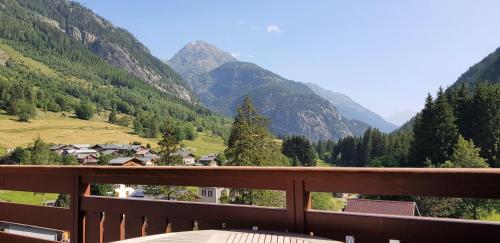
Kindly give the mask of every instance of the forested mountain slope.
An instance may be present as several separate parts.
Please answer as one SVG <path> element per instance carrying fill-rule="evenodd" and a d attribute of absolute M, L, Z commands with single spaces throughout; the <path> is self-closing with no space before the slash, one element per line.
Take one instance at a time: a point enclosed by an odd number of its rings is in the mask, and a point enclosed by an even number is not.
<path fill-rule="evenodd" d="M 198 105 L 187 84 L 168 66 L 150 54 L 148 50 L 129 33 L 117 27 L 75 2 L 54 0 L 0 0 L 0 108 L 12 114 L 20 104 L 33 105 L 42 110 L 72 112 L 83 102 L 90 102 L 95 110 L 114 110 L 134 118 L 135 131 L 148 136 L 158 135 L 166 118 L 171 123 L 188 125 L 194 128 L 200 126 L 222 135 L 228 132 L 227 120 Z"/>
<path fill-rule="evenodd" d="M 469 86 L 474 85 L 476 82 L 481 81 L 491 83 L 500 83 L 500 47 L 476 64 L 470 67 L 466 72 L 461 75 L 458 79 L 452 86 L 457 87 L 463 83 Z"/>

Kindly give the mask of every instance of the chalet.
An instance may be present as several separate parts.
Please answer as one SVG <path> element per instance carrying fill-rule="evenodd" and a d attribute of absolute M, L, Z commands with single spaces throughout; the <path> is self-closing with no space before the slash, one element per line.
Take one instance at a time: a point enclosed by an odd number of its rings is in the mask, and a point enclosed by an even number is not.
<path fill-rule="evenodd" d="M 142 150 L 147 150 L 147 148 L 141 145 L 120 144 L 119 144 L 97 144 L 93 146 L 90 148 L 97 150 L 97 151 L 102 153 L 105 151 L 109 150 L 118 151 L 119 154 L 124 154 L 129 152 L 136 153 Z"/>
<path fill-rule="evenodd" d="M 157 159 L 157 156 L 153 156 L 149 157 L 134 157 L 137 159 L 141 161 L 142 163 L 142 165 L 147 166 L 154 166 Z"/>
<path fill-rule="evenodd" d="M 220 199 L 223 194 L 224 193 L 228 193 L 227 189 L 226 188 L 216 187 L 199 187 L 198 193 L 199 199 L 197 200 L 201 202 L 216 203 L 220 203 Z"/>
<path fill-rule="evenodd" d="M 378 200 L 373 200 L 353 198 L 349 198 L 343 212 L 363 213 L 368 214 L 396 215 L 397 216 L 414 216 L 418 209 L 415 202 L 396 201 Z"/>
<path fill-rule="evenodd" d="M 50 150 L 59 154 L 63 154 L 65 152 L 69 150 L 87 150 L 89 149 L 91 145 L 89 144 L 56 144 L 51 147 Z"/>
<path fill-rule="evenodd" d="M 93 149 L 88 149 L 88 148 L 86 149 L 70 149 L 66 150 L 61 154 L 64 156 L 70 155 L 77 156 L 81 154 L 92 155 L 97 156 L 98 154 L 98 152 L 97 151 Z"/>
<path fill-rule="evenodd" d="M 217 155 L 215 154 L 209 154 L 211 155 L 201 157 L 197 162 L 198 164 L 206 166 L 218 166 L 216 159 Z"/>
<path fill-rule="evenodd" d="M 122 198 L 126 198 L 131 196 L 131 194 L 135 192 L 135 189 L 131 187 L 124 184 L 118 184 L 120 185 L 116 185 L 115 192 L 117 196 L 117 197 Z"/>
<path fill-rule="evenodd" d="M 97 165 L 98 159 L 98 158 L 96 155 L 92 154 L 77 154 L 76 157 L 80 164 L 85 165 Z"/>
<path fill-rule="evenodd" d="M 186 150 L 179 150 L 171 154 L 173 156 L 177 156 L 181 157 L 184 165 L 188 166 L 195 165 L 195 158 L 193 154 L 190 151 Z"/>
<path fill-rule="evenodd" d="M 120 158 L 116 158 L 109 161 L 109 165 L 118 166 L 143 166 L 148 163 L 147 162 L 145 163 L 141 160 L 139 158 L 129 157 L 118 157 Z"/>

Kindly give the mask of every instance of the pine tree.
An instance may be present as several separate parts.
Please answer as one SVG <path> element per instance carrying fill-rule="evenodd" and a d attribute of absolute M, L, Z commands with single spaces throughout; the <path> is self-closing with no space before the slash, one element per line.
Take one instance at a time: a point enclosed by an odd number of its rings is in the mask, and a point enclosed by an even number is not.
<path fill-rule="evenodd" d="M 448 100 L 442 88 L 440 88 L 434 103 L 432 97 L 428 95 L 425 106 L 421 113 L 416 118 L 414 129 L 414 139 L 411 150 L 411 156 L 413 160 L 413 166 L 420 167 L 426 166 L 425 161 L 430 161 L 433 166 L 438 166 L 451 158 L 455 144 L 456 145 L 458 137 L 458 130 L 456 124 L 455 125 L 456 120 L 454 116 L 452 107 L 449 105 Z"/>
<path fill-rule="evenodd" d="M 113 109 L 110 113 L 109 117 L 108 118 L 108 122 L 112 123 L 113 124 L 117 123 L 117 115 L 115 110 Z"/>
<path fill-rule="evenodd" d="M 231 131 L 228 142 L 228 148 L 225 152 L 227 158 L 232 165 L 260 166 L 281 165 L 285 165 L 285 160 L 276 141 L 268 129 L 268 120 L 259 115 L 253 106 L 250 97 L 246 96 L 241 106 L 238 106 L 236 116 Z"/>
<path fill-rule="evenodd" d="M 300 162 L 299 165 L 306 166 L 314 166 L 316 165 L 314 149 L 310 142 L 306 137 L 302 136 L 291 136 L 285 138 L 282 145 L 282 153 L 286 156 L 291 159 L 297 158 Z"/>
<path fill-rule="evenodd" d="M 436 100 L 433 109 L 434 116 L 432 129 L 433 135 L 433 143 L 429 145 L 434 149 L 433 154 L 429 154 L 428 157 L 436 166 L 450 159 L 453 153 L 454 148 L 457 143 L 458 137 L 458 131 L 457 127 L 455 123 L 456 120 L 453 114 L 453 111 L 441 87 L 438 92 Z"/>
<path fill-rule="evenodd" d="M 492 167 L 500 167 L 500 85 L 488 85 L 481 83 L 475 87 L 474 96 L 472 100 L 471 109 L 473 118 L 471 128 L 474 131 L 471 137 L 481 149 L 481 154 L 488 162 Z"/>
<path fill-rule="evenodd" d="M 447 92 L 449 92 L 449 102 L 454 112 L 454 116 L 456 117 L 456 122 L 459 133 L 463 135 L 465 139 L 470 139 L 474 131 L 472 130 L 473 112 L 471 108 L 472 97 L 468 88 L 463 84 L 457 89 L 451 89 Z"/>
<path fill-rule="evenodd" d="M 229 165 L 244 166 L 267 166 L 276 165 L 280 166 L 286 164 L 286 157 L 282 155 L 279 146 L 268 129 L 268 121 L 257 113 L 253 105 L 249 96 L 246 96 L 241 106 L 237 107 L 237 114 L 231 130 L 228 143 L 228 147 L 225 152 Z M 232 198 L 231 202 L 236 203 L 252 205 L 269 206 L 284 206 L 284 196 L 283 192 L 248 189 L 233 189 L 231 192 Z"/>
<path fill-rule="evenodd" d="M 429 93 L 425 102 L 424 109 L 417 115 L 415 119 L 414 132 L 414 139 L 411 145 L 411 150 L 410 152 L 412 161 L 410 163 L 411 166 L 420 167 L 424 167 L 424 163 L 429 157 L 433 152 L 430 145 L 433 144 L 434 137 L 432 133 L 434 128 L 432 127 L 434 115 L 434 105 L 432 97 Z"/>
<path fill-rule="evenodd" d="M 171 125 L 167 123 L 165 128 L 164 131 L 162 140 L 158 143 L 159 147 L 159 154 L 160 156 L 159 165 L 178 165 L 182 164 L 182 159 L 178 156 L 172 154 L 177 151 L 179 147 L 180 141 L 176 139 L 176 138 L 173 134 L 173 129 L 174 129 Z"/>

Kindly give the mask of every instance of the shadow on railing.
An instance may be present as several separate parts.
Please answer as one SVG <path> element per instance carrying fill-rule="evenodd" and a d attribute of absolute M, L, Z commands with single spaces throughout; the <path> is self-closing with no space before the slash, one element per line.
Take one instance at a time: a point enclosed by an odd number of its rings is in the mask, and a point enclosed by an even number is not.
<path fill-rule="evenodd" d="M 59 208 L 35 206 L 0 202 L 0 221 L 5 221 L 68 231 L 72 242 L 107 242 L 160 233 L 198 229 L 251 229 L 254 225 L 263 230 L 284 231 L 311 234 L 344 241 L 346 235 L 354 236 L 356 242 L 388 242 L 389 238 L 407 242 L 493 242 L 500 239 L 500 223 L 458 219 L 380 215 L 312 210 L 310 192 L 347 192 L 376 195 L 400 195 L 479 198 L 500 199 L 500 169 L 428 169 L 320 168 L 234 167 L 89 167 L 15 166 L 0 166 L 0 189 L 54 193 L 65 193 L 70 195 L 70 208 Z M 286 208 L 278 208 L 186 202 L 111 198 L 90 195 L 90 183 L 158 185 L 207 186 L 277 190 L 286 191 Z M 0 232 L 0 242 L 49 242 Z"/>

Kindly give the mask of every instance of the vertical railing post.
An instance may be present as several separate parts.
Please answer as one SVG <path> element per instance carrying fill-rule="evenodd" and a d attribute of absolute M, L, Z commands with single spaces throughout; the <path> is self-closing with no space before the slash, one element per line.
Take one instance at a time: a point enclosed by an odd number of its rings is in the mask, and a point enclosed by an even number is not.
<path fill-rule="evenodd" d="M 73 222 L 72 231 L 70 235 L 71 242 L 80 243 L 84 243 L 84 226 L 85 228 L 84 219 L 84 213 L 81 209 L 81 197 L 84 195 L 90 195 L 90 184 L 82 184 L 81 180 L 81 176 L 79 172 L 75 171 L 74 175 L 73 184 L 73 190 L 70 196 L 70 210 L 72 210 Z"/>
<path fill-rule="evenodd" d="M 286 195 L 287 199 L 287 225 L 289 230 L 298 233 L 306 233 L 306 219 L 305 214 L 306 210 L 311 208 L 311 199 L 310 192 L 305 191 L 305 180 L 295 180 L 288 182 L 287 187 Z"/>
<path fill-rule="evenodd" d="M 287 231 L 290 232 L 297 232 L 296 228 L 295 215 L 295 181 L 290 179 L 287 183 L 286 190 L 286 199 L 287 219 Z"/>

